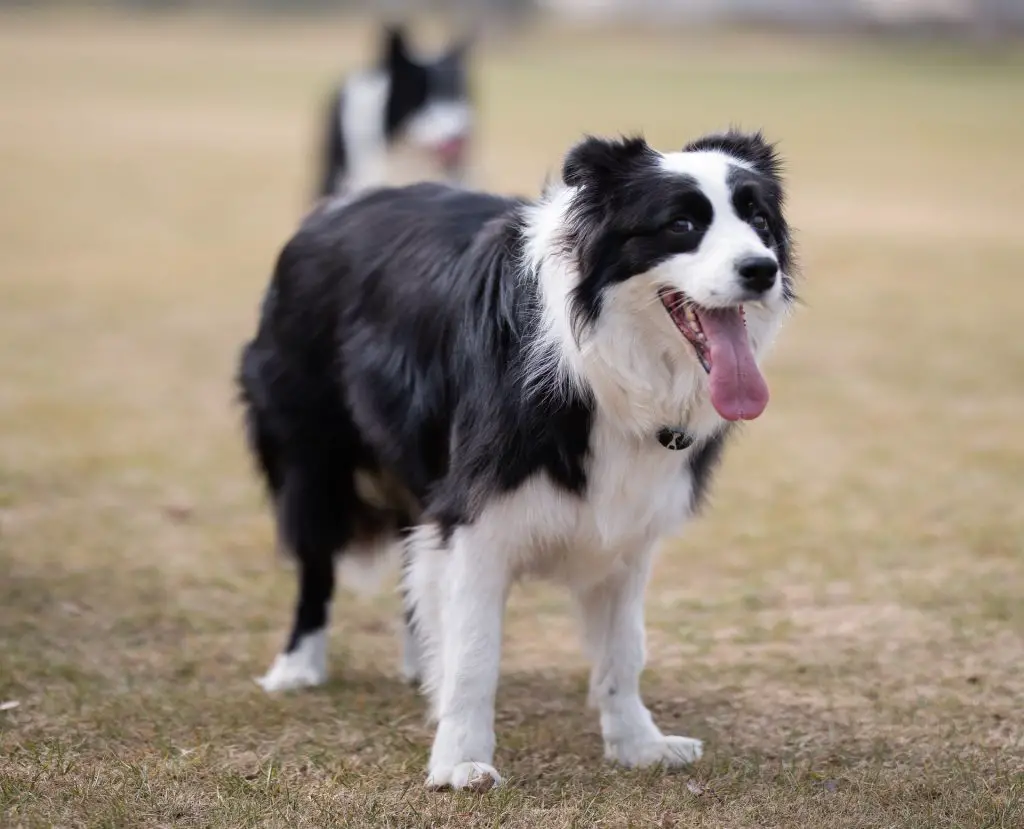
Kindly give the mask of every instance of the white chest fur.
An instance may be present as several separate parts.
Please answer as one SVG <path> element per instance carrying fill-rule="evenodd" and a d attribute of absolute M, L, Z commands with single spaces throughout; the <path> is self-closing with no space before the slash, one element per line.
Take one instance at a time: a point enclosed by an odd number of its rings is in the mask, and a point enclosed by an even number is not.
<path fill-rule="evenodd" d="M 488 508 L 490 525 L 502 534 L 502 546 L 508 547 L 510 539 L 516 539 L 510 552 L 513 572 L 519 576 L 537 575 L 580 588 L 603 580 L 614 569 L 629 563 L 633 556 L 643 553 L 661 537 L 679 529 L 691 515 L 692 478 L 687 460 L 691 450 L 673 451 L 661 446 L 652 434 L 644 439 L 625 434 L 600 416 L 592 429 L 586 492 L 580 497 L 558 488 L 542 473 Z"/>

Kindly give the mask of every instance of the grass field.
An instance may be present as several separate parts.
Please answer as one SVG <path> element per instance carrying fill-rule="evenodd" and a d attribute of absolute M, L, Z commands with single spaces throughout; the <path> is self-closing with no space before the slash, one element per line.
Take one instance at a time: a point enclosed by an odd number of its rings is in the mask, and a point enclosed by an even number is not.
<path fill-rule="evenodd" d="M 512 784 L 487 796 L 428 794 L 421 788 L 430 736 L 421 700 L 398 680 L 395 599 L 339 601 L 334 620 L 332 682 L 318 691 L 270 699 L 253 682 L 281 645 L 292 608 L 293 577 L 273 555 L 271 522 L 243 449 L 231 377 L 275 254 L 307 204 L 314 122 L 334 73 L 363 55 L 362 29 L 279 22 L 234 26 L 214 20 L 111 21 L 4 16 L 0 21 L 0 704 L 0 738 L 1 826 L 913 827 L 1019 827 L 1024 825 L 1024 276 L 1024 163 L 1024 53 L 981 58 L 965 51 L 750 36 L 536 35 L 480 55 L 482 182 L 531 195 L 579 133 L 643 130 L 665 149 L 730 122 L 764 127 L 789 159 L 793 218 L 800 231 L 805 301 L 768 365 L 773 404 L 730 450 L 707 515 L 662 555 L 650 593 L 647 698 L 662 726 L 707 740 L 708 757 L 686 773 L 622 772 L 603 765 L 597 715 L 584 709 L 586 669 L 563 595 L 533 584 L 513 593 L 499 702 L 497 764 Z"/>

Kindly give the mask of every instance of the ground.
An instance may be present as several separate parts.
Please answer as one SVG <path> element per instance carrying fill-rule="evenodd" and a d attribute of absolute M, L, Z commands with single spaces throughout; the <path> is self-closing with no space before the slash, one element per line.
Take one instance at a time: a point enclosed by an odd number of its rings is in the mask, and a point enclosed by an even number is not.
<path fill-rule="evenodd" d="M 586 668 L 563 594 L 531 584 L 513 594 L 499 702 L 497 763 L 511 785 L 486 795 L 427 794 L 422 787 L 429 737 L 422 701 L 399 681 L 396 599 L 342 599 L 333 623 L 331 683 L 315 691 L 271 699 L 253 683 L 282 644 L 293 601 L 293 577 L 273 552 L 272 523 L 244 450 L 231 375 L 277 251 L 309 201 L 315 122 L 334 74 L 366 53 L 365 27 L 189 18 L 126 21 L 4 16 L 0 27 L 0 824 L 7 826 L 287 826 L 1018 827 L 1024 824 L 1024 474 L 1021 197 L 1024 192 L 1024 56 L 1019 48 L 981 55 L 966 48 L 742 35 L 540 32 L 480 53 L 480 181 L 530 196 L 581 132 L 644 132 L 666 150 L 731 122 L 764 128 L 786 155 L 803 262 L 802 305 L 766 367 L 773 403 L 729 450 L 708 513 L 662 553 L 650 593 L 647 697 L 662 727 L 706 739 L 708 756 L 687 772 L 621 772 L 602 763 L 597 717 L 584 709 Z"/>

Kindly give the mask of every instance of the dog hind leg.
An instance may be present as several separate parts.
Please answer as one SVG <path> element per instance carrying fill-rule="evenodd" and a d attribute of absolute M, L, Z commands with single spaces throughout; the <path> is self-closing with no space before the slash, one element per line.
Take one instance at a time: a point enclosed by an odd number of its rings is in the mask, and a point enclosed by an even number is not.
<path fill-rule="evenodd" d="M 278 505 L 279 534 L 295 556 L 298 566 L 298 596 L 292 629 L 284 649 L 277 657 L 270 669 L 258 682 L 268 693 L 324 684 L 327 677 L 327 634 L 328 612 L 335 588 L 334 553 L 346 545 L 350 535 L 351 486 L 342 485 L 344 466 L 332 467 L 321 460 L 314 464 L 288 466 Z"/>

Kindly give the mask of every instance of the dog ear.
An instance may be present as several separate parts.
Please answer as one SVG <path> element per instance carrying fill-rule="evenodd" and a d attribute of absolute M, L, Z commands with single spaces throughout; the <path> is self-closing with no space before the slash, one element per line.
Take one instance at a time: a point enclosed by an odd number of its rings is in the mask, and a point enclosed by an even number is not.
<path fill-rule="evenodd" d="M 685 152 L 715 150 L 723 152 L 749 164 L 762 174 L 775 179 L 780 177 L 782 164 L 774 145 L 767 141 L 761 131 L 747 133 L 731 127 L 727 132 L 705 136 L 689 144 L 684 148 Z"/>
<path fill-rule="evenodd" d="M 400 24 L 391 23 L 384 26 L 382 51 L 385 66 L 392 66 L 412 62 L 406 41 L 404 29 Z"/>
<path fill-rule="evenodd" d="M 631 137 L 612 140 L 591 136 L 587 136 L 568 152 L 564 161 L 562 175 L 563 180 L 568 186 L 606 185 L 644 161 L 653 158 L 654 152 L 642 137 Z"/>

